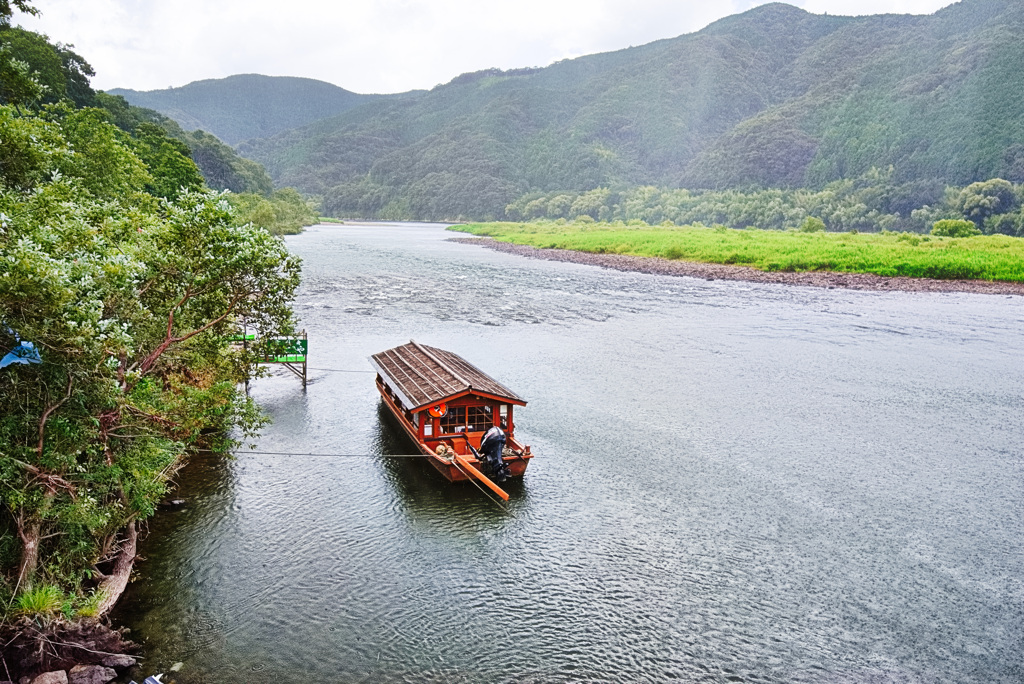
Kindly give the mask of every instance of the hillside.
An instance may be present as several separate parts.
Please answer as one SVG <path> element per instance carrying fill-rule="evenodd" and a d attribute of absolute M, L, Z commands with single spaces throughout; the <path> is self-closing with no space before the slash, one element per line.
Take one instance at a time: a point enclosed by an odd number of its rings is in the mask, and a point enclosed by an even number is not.
<path fill-rule="evenodd" d="M 282 131 L 335 115 L 379 97 L 354 93 L 329 83 L 308 78 L 274 77 L 252 74 L 243 74 L 220 79 L 211 79 L 194 82 L 181 87 L 150 91 L 138 91 L 127 89 L 114 89 L 108 92 L 124 97 L 131 104 L 157 111 L 175 120 L 186 130 L 204 130 L 233 145 L 250 138 L 271 136 Z"/>
<path fill-rule="evenodd" d="M 324 197 L 324 209 L 334 214 L 403 218 L 500 217 L 509 203 L 527 193 L 653 184 L 689 188 L 813 187 L 893 165 L 894 182 L 961 185 L 998 176 L 1020 182 L 1024 174 L 1024 4 L 1010 0 L 965 0 L 929 16 L 884 15 L 853 18 L 815 15 L 781 3 L 770 4 L 718 21 L 701 31 L 639 47 L 560 62 L 546 68 L 468 73 L 428 92 L 398 100 L 375 100 L 303 127 L 239 145 L 240 152 L 263 163 L 276 181 Z"/>

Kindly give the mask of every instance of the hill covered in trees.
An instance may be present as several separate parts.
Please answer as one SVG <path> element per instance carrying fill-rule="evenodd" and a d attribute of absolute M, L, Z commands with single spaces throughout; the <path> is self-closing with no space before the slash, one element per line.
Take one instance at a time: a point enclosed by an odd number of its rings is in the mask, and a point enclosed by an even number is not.
<path fill-rule="evenodd" d="M 309 78 L 275 77 L 253 74 L 242 74 L 220 79 L 210 79 L 193 82 L 181 87 L 150 91 L 138 91 L 127 89 L 114 89 L 109 93 L 123 97 L 131 104 L 157 111 L 175 120 L 186 130 L 202 129 L 233 145 L 250 138 L 267 137 L 283 131 L 336 115 L 382 96 L 357 94 L 325 82 Z"/>
<path fill-rule="evenodd" d="M 317 214 L 298 193 L 291 189 L 275 190 L 273 182 L 261 164 L 243 157 L 217 137 L 201 130 L 186 131 L 174 120 L 154 110 L 132 105 L 121 96 L 94 91 L 89 82 L 94 73 L 88 62 L 66 45 L 51 42 L 47 36 L 0 23 L 0 92 L 0 105 L 9 104 L 28 110 L 43 105 L 71 105 L 81 108 L 93 108 L 109 122 L 122 131 L 135 154 L 157 171 L 146 192 L 172 200 L 184 189 L 197 189 L 204 186 L 217 191 L 229 190 L 233 194 L 228 197 L 241 218 L 276 233 L 292 233 L 317 220 Z M 0 164 L 7 163 L 5 154 L 0 151 Z"/>
<path fill-rule="evenodd" d="M 714 190 L 767 188 L 820 190 L 839 180 L 860 178 L 881 168 L 905 211 L 941 200 L 945 188 L 999 177 L 1017 183 L 1024 181 L 1024 5 L 1014 0 L 965 0 L 929 16 L 892 15 L 849 17 L 815 15 L 782 3 L 769 4 L 719 21 L 698 32 L 638 47 L 559 62 L 543 69 L 491 70 L 463 75 L 427 92 L 367 102 L 335 116 L 237 146 L 242 154 L 262 162 L 276 181 L 322 197 L 324 213 L 340 216 L 435 219 L 504 218 L 506 207 L 529 195 L 649 186 Z"/>

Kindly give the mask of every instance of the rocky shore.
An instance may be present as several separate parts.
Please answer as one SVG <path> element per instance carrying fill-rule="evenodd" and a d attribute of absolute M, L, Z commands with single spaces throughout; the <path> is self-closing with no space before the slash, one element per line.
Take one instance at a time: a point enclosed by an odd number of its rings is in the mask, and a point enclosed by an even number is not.
<path fill-rule="evenodd" d="M 112 629 L 97 621 L 85 620 L 69 624 L 59 622 L 41 626 L 28 618 L 0 629 L 2 661 L 0 665 L 0 684 L 106 684 L 136 665 L 138 647 L 123 637 L 123 632 Z"/>
<path fill-rule="evenodd" d="M 669 260 L 664 258 L 592 253 L 558 249 L 545 249 L 496 241 L 491 238 L 466 238 L 454 237 L 451 241 L 482 246 L 499 251 L 528 257 L 598 266 L 615 270 L 662 275 L 693 277 L 708 280 L 725 280 L 861 290 L 921 292 L 950 292 L 1007 295 L 1024 295 L 1024 283 L 997 282 L 973 280 L 943 280 L 919 278 L 886 277 L 877 275 L 833 272 L 768 272 L 741 266 Z"/>

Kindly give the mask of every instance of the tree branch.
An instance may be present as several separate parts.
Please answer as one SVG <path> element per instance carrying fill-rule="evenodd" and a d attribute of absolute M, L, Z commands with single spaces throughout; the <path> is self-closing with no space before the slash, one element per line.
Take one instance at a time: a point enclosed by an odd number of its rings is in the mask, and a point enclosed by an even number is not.
<path fill-rule="evenodd" d="M 159 358 L 170 346 L 187 340 L 213 327 L 222 322 L 233 313 L 237 304 L 243 299 L 245 295 L 235 294 L 224 313 L 196 330 L 178 337 L 173 337 L 173 309 L 169 316 L 167 338 L 159 345 L 137 366 L 140 373 L 144 374 L 148 372 Z"/>
<path fill-rule="evenodd" d="M 65 489 L 74 497 L 76 489 L 72 483 L 60 476 L 46 472 L 35 466 L 21 461 L 12 457 L 8 457 L 13 462 L 32 474 L 37 478 L 45 483 L 50 490 L 55 490 L 59 487 Z"/>
<path fill-rule="evenodd" d="M 73 384 L 73 377 L 69 372 L 68 377 L 68 386 L 65 396 L 56 404 L 46 409 L 41 417 L 39 425 L 37 450 L 38 456 L 41 460 L 43 453 L 45 426 L 51 414 L 70 398 Z"/>

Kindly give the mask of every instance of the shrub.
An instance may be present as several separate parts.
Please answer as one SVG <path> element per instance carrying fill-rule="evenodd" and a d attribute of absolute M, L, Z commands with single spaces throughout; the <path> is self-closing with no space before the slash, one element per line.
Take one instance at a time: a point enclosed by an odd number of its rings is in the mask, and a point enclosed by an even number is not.
<path fill-rule="evenodd" d="M 949 237 L 968 237 L 982 234 L 972 221 L 960 219 L 943 219 L 935 222 L 932 227 L 931 234 L 936 236 Z"/>
<path fill-rule="evenodd" d="M 814 216 L 808 216 L 799 227 L 797 231 L 804 233 L 824 232 L 826 230 L 826 226 L 823 220 Z"/>

